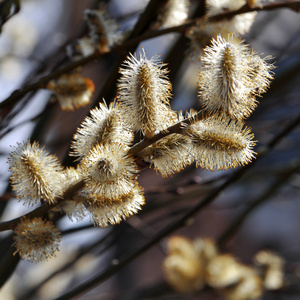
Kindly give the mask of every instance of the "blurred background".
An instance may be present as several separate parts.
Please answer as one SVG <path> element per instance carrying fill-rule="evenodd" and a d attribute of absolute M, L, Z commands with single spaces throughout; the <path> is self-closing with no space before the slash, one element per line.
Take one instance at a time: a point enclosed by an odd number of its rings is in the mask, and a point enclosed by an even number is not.
<path fill-rule="evenodd" d="M 90 278 L 152 237 L 156 233 L 190 209 L 212 191 L 217 188 L 232 174 L 233 170 L 213 172 L 197 168 L 193 165 L 171 178 L 164 179 L 152 169 L 143 170 L 139 180 L 145 191 L 146 204 L 141 212 L 118 225 L 105 229 L 95 228 L 88 218 L 79 223 L 73 223 L 63 216 L 57 223 L 63 234 L 63 240 L 56 258 L 38 264 L 12 259 L 7 263 L 12 252 L 9 232 L 1 233 L 0 250 L 3 270 L 9 265 L 12 275 L 0 291 L 0 299 L 53 299 Z M 287 132 L 282 140 L 239 180 L 231 185 L 182 228 L 173 233 L 191 238 L 202 237 L 219 238 L 237 216 L 258 199 L 263 200 L 246 218 L 235 233 L 223 242 L 224 251 L 232 253 L 243 262 L 250 264 L 255 253 L 262 249 L 270 249 L 281 255 L 286 260 L 286 275 L 295 283 L 300 282 L 300 170 L 285 176 L 300 160 L 300 128 L 294 125 L 293 130 Z M 108 102 L 113 101 L 116 91 L 117 70 L 128 51 L 137 52 L 144 46 L 148 58 L 159 53 L 168 66 L 173 87 L 172 109 L 185 111 L 191 108 L 199 109 L 200 105 L 197 97 L 197 86 L 200 63 L 188 55 L 190 44 L 189 40 L 177 32 L 140 42 L 139 46 L 106 55 L 84 66 L 81 72 L 95 83 L 95 91 L 92 104 L 71 112 L 62 111 L 49 90 L 41 89 L 28 93 L 15 105 L 2 108 L 0 130 L 0 187 L 1 191 L 0 206 L 1 221 L 10 220 L 30 211 L 14 198 L 9 185 L 9 173 L 7 161 L 11 147 L 27 139 L 39 141 L 50 153 L 56 153 L 65 166 L 75 164 L 66 156 L 75 130 L 90 110 L 103 98 Z M 2 101 L 15 91 L 62 67 L 69 62 L 66 53 L 66 47 L 88 31 L 82 15 L 86 8 L 98 8 L 100 3 L 106 3 L 109 13 L 119 23 L 121 31 L 130 32 L 149 1 L 141 0 L 74 1 L 24 0 L 20 2 L 20 11 L 3 24 L 0 38 L 0 93 Z M 271 54 L 276 66 L 274 79 L 268 92 L 260 98 L 258 107 L 245 124 L 251 127 L 257 141 L 256 150 L 262 149 L 280 132 L 300 116 L 300 16 L 290 8 L 259 12 L 251 29 L 242 39 L 264 57 Z M 162 262 L 165 256 L 166 239 L 153 247 L 103 283 L 80 295 L 77 299 L 223 299 L 209 291 L 192 296 L 175 294 L 166 284 L 163 277 Z M 265 294 L 263 299 L 299 299 L 300 290 L 292 284 L 290 289 Z M 198 17 L 204 14 L 204 1 L 194 0 L 191 4 L 190 16 Z"/>

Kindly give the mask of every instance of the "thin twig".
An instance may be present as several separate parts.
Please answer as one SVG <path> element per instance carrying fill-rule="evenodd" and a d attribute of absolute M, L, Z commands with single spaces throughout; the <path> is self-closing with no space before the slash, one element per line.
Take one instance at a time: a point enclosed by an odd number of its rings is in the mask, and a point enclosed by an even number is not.
<path fill-rule="evenodd" d="M 92 61 L 100 58 L 101 56 L 109 54 L 109 52 L 103 53 L 96 52 L 91 55 L 77 61 L 68 64 L 62 68 L 47 75 L 42 77 L 37 81 L 27 86 L 20 90 L 16 90 L 7 98 L 0 103 L 0 109 L 17 102 L 25 95 L 30 92 L 44 87 L 49 81 L 58 77 L 61 75 L 69 72 L 80 66 L 83 66 Z M 117 45 L 111 48 L 110 52 L 122 52 L 129 47 L 137 45 L 142 41 L 170 33 L 185 33 L 186 29 L 200 21 L 203 17 L 188 20 L 185 24 L 178 26 L 155 31 L 150 31 L 138 36 L 134 35 L 129 39 L 124 41 L 121 45 Z M 235 11 L 225 12 L 209 18 L 211 22 L 218 21 L 235 16 L 236 15 L 256 11 L 273 10 L 283 8 L 289 8 L 295 10 L 300 9 L 300 0 L 292 1 L 287 2 L 285 1 L 273 3 L 267 3 L 262 6 L 251 8 L 245 6 Z"/>
<path fill-rule="evenodd" d="M 20 299 L 31 299 L 46 283 L 57 275 L 58 275 L 67 270 L 74 267 L 74 266 L 78 261 L 82 257 L 98 247 L 104 245 L 102 251 L 101 249 L 101 253 L 102 253 L 108 249 L 110 245 L 114 243 L 118 236 L 112 236 L 111 232 L 109 232 L 105 234 L 105 235 L 88 245 L 83 247 L 78 252 L 71 260 L 62 265 L 56 270 L 45 278 L 35 286 L 23 294 L 22 294 Z"/>
<path fill-rule="evenodd" d="M 58 297 L 54 300 L 59 300 L 68 299 L 83 293 L 84 292 L 103 282 L 112 276 L 118 271 L 142 254 L 148 250 L 157 243 L 164 238 L 186 224 L 195 214 L 199 213 L 202 209 L 215 200 L 220 193 L 237 181 L 261 159 L 276 145 L 284 138 L 283 132 L 286 135 L 300 124 L 300 114 L 292 123 L 287 126 L 266 145 L 261 153 L 258 155 L 256 160 L 242 168 L 241 168 L 234 173 L 219 187 L 206 196 L 206 197 L 185 214 L 176 221 L 171 223 L 160 231 L 150 240 L 124 257 L 118 260 L 114 259 L 112 263 L 107 268 L 100 272 L 91 279 Z"/>
<path fill-rule="evenodd" d="M 272 3 L 268 3 L 254 7 L 250 8 L 247 4 L 240 8 L 240 9 L 233 11 L 229 11 L 210 17 L 209 21 L 218 21 L 226 19 L 229 19 L 237 15 L 251 12 L 260 11 L 269 11 L 278 9 L 287 8 L 291 9 L 297 12 L 299 12 L 300 8 L 300 1 L 298 0 L 293 0 L 289 1 L 283 1 Z"/>
<path fill-rule="evenodd" d="M 274 183 L 255 200 L 242 212 L 237 216 L 223 233 L 217 240 L 217 243 L 221 248 L 227 240 L 235 234 L 242 224 L 246 219 L 256 208 L 264 203 L 280 189 L 287 181 L 292 175 L 300 169 L 300 162 L 294 163 L 292 167 L 291 167 L 282 174 L 278 178 Z"/>
<path fill-rule="evenodd" d="M 183 125 L 189 125 L 196 121 L 195 120 L 199 121 L 205 117 L 205 115 L 203 111 L 199 111 L 196 116 L 189 118 L 187 118 L 167 128 L 167 129 L 156 134 L 151 138 L 145 138 L 140 142 L 136 144 L 132 147 L 130 149 L 128 152 L 129 155 L 135 155 L 142 150 L 150 145 L 167 136 L 171 134 L 178 133 L 179 135 L 183 131 L 185 126 Z"/>
<path fill-rule="evenodd" d="M 51 204 L 46 203 L 32 211 L 23 216 L 16 218 L 12 220 L 0 223 L 0 231 L 10 230 L 14 228 L 20 221 L 22 217 L 26 217 L 30 218 L 41 217 L 50 210 L 59 205 L 66 200 L 72 199 L 73 195 L 81 189 L 84 188 L 85 183 L 84 180 L 81 180 L 75 184 L 68 189 L 64 194 L 63 198 L 58 198 L 55 203 Z M 140 151 L 164 137 L 170 134 L 175 133 L 181 133 L 183 124 L 190 124 L 195 121 L 195 117 L 191 117 L 184 120 L 175 124 L 175 125 L 171 126 L 164 131 L 159 133 L 155 135 L 150 139 L 145 139 L 130 148 L 128 152 L 129 155 L 136 155 Z M 203 118 L 203 114 L 201 110 L 196 116 L 198 120 Z"/>
<path fill-rule="evenodd" d="M 42 77 L 37 81 L 24 87 L 23 89 L 19 90 L 15 90 L 10 96 L 0 103 L 0 109 L 1 109 L 9 105 L 15 104 L 15 103 L 28 93 L 35 90 L 42 88 L 46 87 L 45 86 L 49 81 L 58 77 L 65 73 L 67 73 L 75 69 L 76 68 L 86 64 L 100 57 L 100 53 L 99 52 L 95 52 L 95 53 L 80 60 L 71 63 L 66 65 L 62 68 L 47 75 Z"/>
<path fill-rule="evenodd" d="M 84 182 L 85 181 L 81 180 L 67 190 L 64 196 L 64 198 L 61 198 L 57 199 L 56 203 L 52 204 L 45 203 L 39 207 L 28 213 L 23 216 L 4 222 L 0 222 L 0 231 L 11 230 L 18 224 L 23 217 L 33 218 L 38 217 L 40 217 L 47 213 L 47 212 L 63 202 L 64 201 L 68 199 L 71 199 L 74 194 L 75 193 L 84 187 Z"/>
<path fill-rule="evenodd" d="M 57 199 L 57 202 L 53 204 L 49 204 L 47 203 L 39 207 L 23 216 L 4 222 L 0 222 L 0 231 L 11 230 L 20 222 L 21 218 L 25 216 L 31 218 L 40 217 L 56 206 L 60 204 L 64 201 L 72 198 L 74 194 L 85 186 L 84 180 L 81 180 L 67 190 L 63 198 Z M 155 135 L 150 139 L 145 139 L 133 146 L 129 149 L 128 154 L 132 155 L 136 155 L 140 151 L 144 149 L 150 145 L 172 133 L 180 133 L 184 127 L 183 124 L 190 124 L 195 121 L 195 117 L 191 117 L 193 118 L 188 118 L 171 126 L 164 131 L 159 133 Z M 296 118 L 281 131 L 265 146 L 261 149 L 255 161 L 256 162 L 260 157 L 264 155 L 269 151 L 277 144 L 290 132 L 300 124 L 300 115 Z M 204 117 L 203 111 L 199 111 L 196 116 L 198 120 Z M 248 165 L 241 170 L 245 169 L 250 165 Z"/>

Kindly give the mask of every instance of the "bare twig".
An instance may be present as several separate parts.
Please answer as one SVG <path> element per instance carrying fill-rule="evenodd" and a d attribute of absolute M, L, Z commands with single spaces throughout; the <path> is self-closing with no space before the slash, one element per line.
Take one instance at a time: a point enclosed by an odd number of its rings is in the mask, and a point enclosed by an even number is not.
<path fill-rule="evenodd" d="M 49 74 L 44 76 L 34 83 L 28 85 L 20 90 L 16 90 L 7 98 L 0 103 L 0 109 L 18 102 L 23 96 L 32 91 L 45 87 L 45 84 L 51 80 L 56 78 L 63 74 L 71 71 L 80 66 L 83 66 L 92 61 L 98 59 L 102 56 L 107 54 L 110 52 L 103 53 L 95 52 L 95 53 L 80 60 L 68 64 L 62 68 Z M 184 34 L 188 27 L 196 24 L 200 20 L 204 18 L 202 17 L 187 21 L 185 24 L 178 26 L 155 31 L 150 31 L 138 36 L 134 34 L 127 40 L 126 40 L 121 44 L 111 48 L 111 52 L 124 52 L 128 48 L 137 45 L 144 40 L 175 32 Z M 236 15 L 249 12 L 256 11 L 273 10 L 283 8 L 288 8 L 298 11 L 300 8 L 300 0 L 294 1 L 285 1 L 273 3 L 267 3 L 262 6 L 251 8 L 244 6 L 240 9 L 235 11 L 227 12 L 214 16 L 209 19 L 211 21 L 219 21 L 223 19 L 230 18 Z M 137 32 L 143 32 L 141 23 L 141 28 L 137 29 Z"/>
<path fill-rule="evenodd" d="M 285 135 L 286 135 L 300 124 L 300 115 L 275 136 L 264 148 L 258 155 L 256 160 L 242 168 L 241 168 L 234 173 L 220 186 L 209 194 L 184 215 L 158 232 L 153 238 L 140 247 L 134 250 L 119 260 L 113 259 L 114 263 L 112 263 L 105 269 L 91 279 L 57 298 L 54 300 L 61 300 L 70 298 L 78 295 L 92 288 L 96 285 L 102 283 L 139 256 L 148 250 L 162 239 L 186 224 L 195 214 L 199 213 L 202 209 L 215 200 L 220 193 L 237 181 L 249 170 L 276 145 L 283 139 Z"/>
<path fill-rule="evenodd" d="M 280 188 L 289 180 L 292 175 L 300 169 L 300 163 L 299 162 L 295 163 L 280 176 L 278 178 L 273 184 L 256 199 L 241 213 L 236 217 L 220 237 L 218 238 L 217 243 L 221 248 L 227 240 L 234 235 L 241 225 L 252 212 L 257 208 L 268 200 L 272 196 L 277 193 Z"/>
<path fill-rule="evenodd" d="M 62 198 L 58 198 L 54 204 L 50 204 L 46 203 L 32 211 L 23 216 L 14 219 L 9 221 L 0 223 L 0 231 L 10 230 L 14 228 L 18 224 L 22 217 L 26 217 L 33 218 L 42 216 L 50 210 L 59 205 L 64 201 L 72 198 L 74 194 L 85 186 L 84 180 L 81 180 L 67 190 Z M 132 155 L 136 155 L 140 151 L 164 137 L 170 134 L 175 133 L 180 133 L 182 129 L 182 124 L 190 124 L 195 121 L 195 117 L 191 117 L 193 118 L 188 118 L 171 126 L 164 131 L 159 133 L 155 135 L 150 139 L 146 139 L 146 138 L 129 149 L 128 154 Z M 201 110 L 197 115 L 197 118 L 200 119 L 204 116 Z"/>

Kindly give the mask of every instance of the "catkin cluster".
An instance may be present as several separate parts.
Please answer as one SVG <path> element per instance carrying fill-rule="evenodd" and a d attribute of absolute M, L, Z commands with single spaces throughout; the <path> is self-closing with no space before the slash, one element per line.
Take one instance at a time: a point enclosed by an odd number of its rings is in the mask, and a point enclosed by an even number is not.
<path fill-rule="evenodd" d="M 256 0 L 252 1 L 242 0 L 207 0 L 205 3 L 205 8 L 206 12 L 205 16 L 194 25 L 189 28 L 186 33 L 186 37 L 190 40 L 190 47 L 188 51 L 191 57 L 198 59 L 203 54 L 203 50 L 210 42 L 212 38 L 216 39 L 218 35 L 225 36 L 229 34 L 239 35 L 243 35 L 249 32 L 255 20 L 257 14 L 255 11 L 236 15 L 236 16 L 219 20 L 213 18 L 220 14 L 237 10 L 245 6 L 249 6 L 251 8 L 255 6 L 259 6 L 263 0 Z"/>
<path fill-rule="evenodd" d="M 282 288 L 284 284 L 284 262 L 282 258 L 276 254 L 272 252 L 264 250 L 259 252 L 255 255 L 255 265 L 251 267 L 240 262 L 233 256 L 229 254 L 220 253 L 213 240 L 199 238 L 194 240 L 190 240 L 184 237 L 178 236 L 174 236 L 168 240 L 168 253 L 164 261 L 163 265 L 165 277 L 168 283 L 178 292 L 183 293 L 193 294 L 200 291 L 206 286 L 213 288 L 218 293 L 228 300 L 240 300 L 259 299 L 262 295 L 264 290 L 276 290 Z"/>
<path fill-rule="evenodd" d="M 104 100 L 97 107 L 92 109 L 76 131 L 71 145 L 70 156 L 76 157 L 77 167 L 63 167 L 56 157 L 48 152 L 36 142 L 23 142 L 13 149 L 9 159 L 12 187 L 20 201 L 30 206 L 42 201 L 47 203 L 50 209 L 58 209 L 65 213 L 71 220 L 81 220 L 87 215 L 97 226 L 106 227 L 110 224 L 116 224 L 139 211 L 144 203 L 143 189 L 139 186 L 138 177 L 141 170 L 136 159 L 145 161 L 164 177 L 171 176 L 193 163 L 198 167 L 214 171 L 237 167 L 247 164 L 254 158 L 254 138 L 250 128 L 244 126 L 244 121 L 252 112 L 257 104 L 255 97 L 266 91 L 270 82 L 272 65 L 269 64 L 240 40 L 232 35 L 224 37 L 218 36 L 204 51 L 199 77 L 199 99 L 203 109 L 202 113 L 191 110 L 185 113 L 173 111 L 170 104 L 172 85 L 168 78 L 168 70 L 157 55 L 149 59 L 143 48 L 138 56 L 130 53 L 119 69 L 120 78 L 117 84 L 117 98 L 107 106 Z M 59 234 L 50 234 L 59 230 L 48 220 L 25 218 L 15 229 L 17 250 L 22 257 L 32 261 L 46 259 L 54 254 L 58 248 Z M 70 55 L 75 60 L 80 56 L 97 51 L 106 51 L 121 40 L 115 25 L 101 9 L 96 11 L 86 11 L 85 15 L 90 31 L 89 35 L 77 44 L 77 50 Z M 57 81 L 48 83 L 48 88 L 56 93 L 62 108 L 73 109 L 87 102 L 95 86 L 86 78 L 82 78 L 77 72 L 60 77 Z M 136 148 L 133 142 L 138 133 L 144 140 L 140 148 Z M 39 227 L 49 234 L 39 234 L 37 224 L 43 224 Z M 92 50 L 88 52 L 86 44 L 87 40 Z"/>

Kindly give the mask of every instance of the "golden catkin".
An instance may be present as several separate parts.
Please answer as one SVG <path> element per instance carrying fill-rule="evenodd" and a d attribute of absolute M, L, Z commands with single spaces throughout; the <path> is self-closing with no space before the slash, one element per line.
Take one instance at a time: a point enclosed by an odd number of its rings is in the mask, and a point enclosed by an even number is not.
<path fill-rule="evenodd" d="M 131 190 L 136 184 L 137 175 L 139 171 L 135 162 L 134 158 L 126 154 L 128 149 L 127 145 L 114 143 L 104 145 L 100 144 L 96 145 L 82 161 L 80 167 L 82 172 L 82 176 L 86 183 L 85 189 L 90 193 L 94 193 L 101 197 L 115 201 L 124 195 L 130 192 Z"/>
<path fill-rule="evenodd" d="M 56 156 L 50 154 L 36 142 L 31 144 L 29 141 L 17 145 L 10 154 L 9 162 L 11 173 L 12 171 L 11 178 L 12 187 L 19 199 L 23 201 L 24 204 L 31 206 L 43 199 L 49 203 L 55 202 L 55 198 L 60 197 L 63 191 L 62 176 L 62 167 Z"/>
<path fill-rule="evenodd" d="M 250 116 L 257 105 L 256 96 L 266 91 L 272 78 L 271 70 L 273 66 L 262 59 L 246 45 L 232 35 L 229 35 L 226 39 L 220 36 L 216 39 L 212 39 L 212 44 L 204 49 L 204 54 L 201 58 L 203 65 L 199 74 L 199 99 L 205 110 L 212 114 L 224 113 L 234 119 L 241 121 Z"/>
<path fill-rule="evenodd" d="M 110 198 L 105 198 L 101 197 L 97 194 L 87 194 L 87 200 L 85 204 L 87 210 L 91 218 L 97 226 L 104 227 L 108 227 L 110 223 L 112 225 L 117 224 L 131 216 L 135 214 L 140 210 L 142 205 L 144 205 L 145 201 L 143 194 L 143 189 L 136 184 L 128 193 L 121 196 L 115 201 Z"/>
<path fill-rule="evenodd" d="M 169 99 L 171 96 L 171 84 L 167 77 L 168 70 L 165 67 L 158 59 L 158 57 L 147 58 L 144 49 L 143 49 L 138 60 L 134 55 L 130 54 L 120 69 L 121 76 L 118 83 L 118 100 L 120 103 L 123 114 L 124 121 L 134 130 L 140 130 L 148 137 L 153 136 L 155 132 L 165 129 L 168 123 L 175 118 L 174 114 L 169 105 Z"/>
<path fill-rule="evenodd" d="M 50 221 L 44 220 L 41 218 L 37 218 L 31 219 L 27 218 L 23 218 L 14 230 L 16 234 L 14 237 L 15 240 L 14 244 L 16 248 L 16 253 L 19 253 L 20 257 L 27 260 L 31 262 L 37 262 L 47 260 L 53 256 L 55 256 L 55 252 L 59 250 L 58 249 L 60 242 L 61 238 L 61 234 L 58 228 Z"/>
<path fill-rule="evenodd" d="M 121 41 L 123 37 L 122 33 L 118 29 L 118 25 L 115 20 L 111 19 L 106 10 L 104 6 L 97 10 L 93 9 L 86 9 L 84 12 L 84 17 L 86 21 L 89 28 L 89 39 L 93 42 L 95 49 L 97 49 L 101 52 L 105 52 L 109 51 L 111 47 L 117 44 Z"/>
<path fill-rule="evenodd" d="M 132 142 L 133 136 L 133 132 L 127 127 L 125 125 L 120 116 L 121 113 L 117 104 L 115 103 L 111 103 L 108 108 L 104 100 L 103 102 L 99 104 L 99 108 L 95 108 L 90 111 L 90 116 L 87 116 L 81 124 L 74 136 L 73 141 L 71 145 L 71 149 L 70 156 L 76 156 L 82 158 L 89 153 L 90 150 L 94 148 L 98 144 L 106 144 L 115 142 L 124 144 L 128 145 Z"/>
<path fill-rule="evenodd" d="M 47 85 L 46 88 L 52 91 L 56 96 L 60 105 L 62 110 L 68 111 L 72 111 L 76 108 L 83 107 L 90 103 L 95 89 L 94 84 L 89 78 L 84 78 L 81 74 L 77 73 L 65 74 L 61 75 L 58 79 L 50 81 Z"/>
<path fill-rule="evenodd" d="M 255 144 L 254 137 L 249 128 L 222 116 L 210 117 L 199 121 L 187 127 L 186 134 L 192 139 L 193 147 L 193 153 L 197 168 L 198 167 L 205 168 L 212 171 L 226 169 L 248 164 L 253 159 L 254 155 L 253 148 Z"/>

